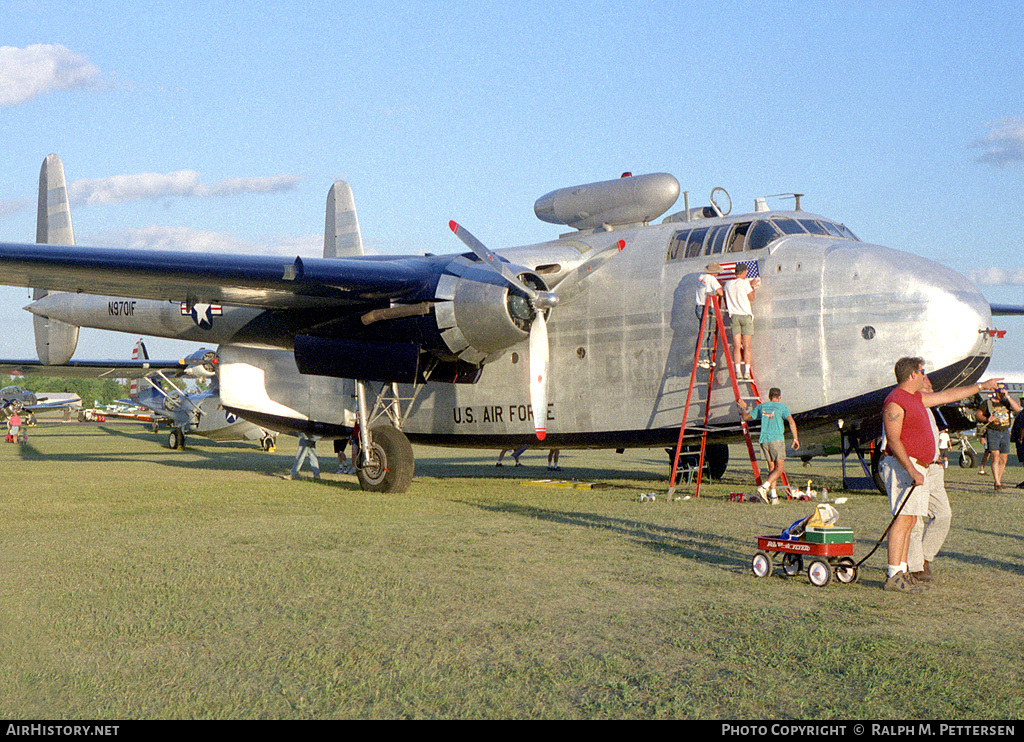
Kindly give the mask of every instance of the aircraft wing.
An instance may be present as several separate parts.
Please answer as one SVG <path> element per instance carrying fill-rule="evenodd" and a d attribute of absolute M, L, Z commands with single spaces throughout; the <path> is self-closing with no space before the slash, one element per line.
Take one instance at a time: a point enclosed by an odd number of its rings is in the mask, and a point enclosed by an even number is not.
<path fill-rule="evenodd" d="M 138 378 L 161 372 L 170 375 L 184 372 L 195 364 L 184 360 L 161 361 L 157 360 L 73 360 L 61 365 L 46 365 L 37 360 L 8 360 L 0 359 L 0 372 L 14 376 L 22 375 L 47 376 L 59 378 Z"/>
<path fill-rule="evenodd" d="M 428 258 L 359 258 L 337 259 L 263 256 L 136 250 L 1 242 L 0 247 L 0 269 L 5 285 L 47 288 L 51 290 L 151 299 L 219 303 L 267 308 L 295 308 L 354 305 L 413 298 L 427 292 L 434 272 Z"/>
<path fill-rule="evenodd" d="M 1016 305 L 990 304 L 992 316 L 1024 316 L 1024 306 Z"/>

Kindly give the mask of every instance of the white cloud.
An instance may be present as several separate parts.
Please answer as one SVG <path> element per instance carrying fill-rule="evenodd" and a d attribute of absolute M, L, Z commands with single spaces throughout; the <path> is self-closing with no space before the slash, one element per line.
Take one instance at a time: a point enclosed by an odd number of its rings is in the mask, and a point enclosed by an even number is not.
<path fill-rule="evenodd" d="M 16 212 L 30 205 L 35 203 L 35 199 L 24 198 L 7 201 L 0 201 L 0 217 Z"/>
<path fill-rule="evenodd" d="M 315 257 L 322 255 L 322 236 L 279 236 L 270 244 L 252 243 L 227 234 L 184 227 L 151 226 L 143 228 L 131 228 L 103 234 L 93 242 L 96 246 L 146 250 L 165 250 L 183 252 L 205 252 L 225 254 L 302 256 Z"/>
<path fill-rule="evenodd" d="M 969 275 L 972 281 L 978 285 L 997 286 L 1009 286 L 1024 285 L 1024 268 L 1012 269 L 1007 269 L 999 267 L 989 267 L 991 268 L 978 269 L 971 271 Z"/>
<path fill-rule="evenodd" d="M 41 94 L 52 91 L 100 87 L 100 71 L 83 56 L 57 44 L 35 44 L 24 48 L 0 46 L 0 106 L 11 106 L 24 103 Z"/>
<path fill-rule="evenodd" d="M 1016 117 L 1009 117 L 987 124 L 988 134 L 983 138 L 974 142 L 970 146 L 974 148 L 980 148 L 985 151 L 977 158 L 979 162 L 985 162 L 998 166 L 1003 166 L 1024 161 L 1024 118 Z"/>
<path fill-rule="evenodd" d="M 302 180 L 301 176 L 289 175 L 224 179 L 209 186 L 202 183 L 200 173 L 193 170 L 183 170 L 170 173 L 143 173 L 95 179 L 83 179 L 72 182 L 67 188 L 70 204 L 86 204 L 90 205 L 111 204 L 142 200 L 150 200 L 173 196 L 196 197 L 235 195 L 243 193 L 264 193 L 291 190 Z"/>

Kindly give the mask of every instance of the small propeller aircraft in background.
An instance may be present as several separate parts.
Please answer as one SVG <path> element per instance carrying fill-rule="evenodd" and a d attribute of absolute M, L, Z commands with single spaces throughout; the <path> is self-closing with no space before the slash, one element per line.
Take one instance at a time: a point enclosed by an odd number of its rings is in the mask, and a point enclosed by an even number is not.
<path fill-rule="evenodd" d="M 39 412 L 51 410 L 65 410 L 72 408 L 81 407 L 81 399 L 78 394 L 68 393 L 36 393 L 26 390 L 19 386 L 12 385 L 0 389 L 0 413 L 3 419 L 8 419 L 15 413 L 27 412 L 33 414 Z"/>
<path fill-rule="evenodd" d="M 220 389 L 224 408 L 267 428 L 322 438 L 347 436 L 358 419 L 363 460 L 359 476 L 364 489 L 401 492 L 414 476 L 411 441 L 450 446 L 508 448 L 541 440 L 552 448 L 674 446 L 691 377 L 698 326 L 693 309 L 697 277 L 708 262 L 744 263 L 764 281 L 754 304 L 753 367 L 761 387 L 781 386 L 806 444 L 835 436 L 838 419 L 865 439 L 879 435 L 878 410 L 893 382 L 892 363 L 905 354 L 925 357 L 936 390 L 976 381 L 992 356 L 994 310 L 971 282 L 946 267 L 907 253 L 863 242 L 838 220 L 803 211 L 799 193 L 791 210 L 772 210 L 759 198 L 752 213 L 732 215 L 729 195 L 717 187 L 709 204 L 663 216 L 679 198 L 680 183 L 670 174 L 658 173 L 561 188 L 537 199 L 536 216 L 573 230 L 547 242 L 492 251 L 454 221 L 448 226 L 472 251 L 458 255 L 364 256 L 350 190 L 340 181 L 329 192 L 324 258 L 203 254 L 76 247 L 56 233 L 36 235 L 40 244 L 0 243 L 0 280 L 9 285 L 46 287 L 27 309 L 36 315 L 39 358 L 70 360 L 78 325 L 218 343 Z M 705 426 L 705 396 L 691 406 L 686 430 L 708 435 L 712 475 L 725 470 L 729 442 L 740 436 L 740 421 L 724 363 L 693 382 L 706 390 L 710 374 L 716 375 Z M 62 167 L 51 154 L 40 177 L 40 223 L 70 224 Z"/>
<path fill-rule="evenodd" d="M 275 450 L 276 434 L 226 411 L 220 401 L 216 373 L 217 357 L 214 351 L 202 348 L 179 361 L 150 361 L 144 342 L 140 339 L 134 347 L 132 360 L 70 361 L 60 365 L 46 365 L 34 360 L 0 361 L 0 371 L 15 375 L 51 375 L 72 378 L 131 378 L 130 398 L 122 401 L 124 406 L 134 407 L 135 411 L 128 409 L 108 409 L 101 412 L 104 418 L 130 419 L 151 424 L 154 433 L 161 426 L 169 426 L 168 445 L 172 450 L 184 447 L 187 434 L 194 434 L 218 441 L 256 441 L 266 451 Z M 207 388 L 189 391 L 182 381 L 201 380 L 208 383 Z M 83 411 L 81 419 L 89 419 L 88 411 Z M 80 407 L 81 399 L 73 395 Z M 9 390 L 0 390 L 0 397 Z"/>

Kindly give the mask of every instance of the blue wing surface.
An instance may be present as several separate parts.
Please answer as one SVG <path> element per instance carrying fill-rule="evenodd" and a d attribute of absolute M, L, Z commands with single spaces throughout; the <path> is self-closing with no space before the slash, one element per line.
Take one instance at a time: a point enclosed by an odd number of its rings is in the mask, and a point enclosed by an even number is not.
<path fill-rule="evenodd" d="M 46 288 L 52 290 L 149 299 L 218 303 L 266 308 L 344 307 L 389 300 L 410 300 L 428 294 L 440 261 L 417 257 L 332 259 L 136 250 L 1 242 L 0 247 L 0 271 L 6 285 Z"/>

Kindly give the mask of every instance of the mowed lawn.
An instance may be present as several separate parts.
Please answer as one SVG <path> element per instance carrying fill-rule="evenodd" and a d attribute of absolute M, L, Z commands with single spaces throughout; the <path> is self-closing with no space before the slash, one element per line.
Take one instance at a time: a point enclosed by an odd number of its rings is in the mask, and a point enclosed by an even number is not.
<path fill-rule="evenodd" d="M 528 450 L 520 468 L 493 466 L 497 452 L 417 448 L 417 476 L 409 492 L 397 496 L 363 493 L 353 477 L 326 472 L 321 483 L 284 481 L 294 454 L 295 440 L 282 437 L 278 453 L 192 438 L 186 451 L 168 451 L 164 436 L 134 425 L 44 424 L 32 430 L 28 444 L 0 446 L 0 698 L 0 718 L 96 718 L 1020 718 L 1024 713 L 1022 685 L 1024 556 L 1021 489 L 995 490 L 973 470 L 947 470 L 955 521 L 930 592 L 909 596 L 883 592 L 884 546 L 868 561 L 857 584 L 813 587 L 804 576 L 755 579 L 749 568 L 758 535 L 775 534 L 813 508 L 810 503 L 786 502 L 776 507 L 729 502 L 729 491 L 752 491 L 749 464 L 736 447 L 724 481 L 704 488 L 701 498 L 667 502 L 667 458 L 662 451 L 563 451 L 561 476 L 599 485 L 587 490 L 532 485 L 548 476 L 543 449 Z M 840 492 L 839 457 L 789 465 L 795 482 L 827 483 L 835 496 L 846 496 L 839 523 L 854 528 L 857 560 L 869 552 L 890 518 L 878 494 Z M 329 442 L 321 445 L 325 471 L 336 472 Z M 1024 473 L 1015 464 L 1006 478 L 1015 485 Z"/>

